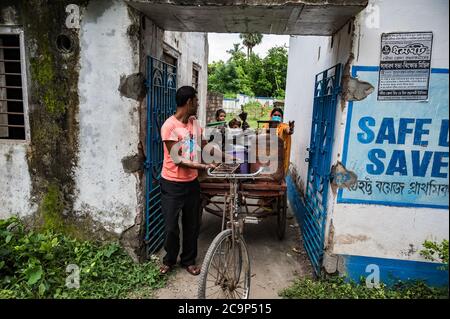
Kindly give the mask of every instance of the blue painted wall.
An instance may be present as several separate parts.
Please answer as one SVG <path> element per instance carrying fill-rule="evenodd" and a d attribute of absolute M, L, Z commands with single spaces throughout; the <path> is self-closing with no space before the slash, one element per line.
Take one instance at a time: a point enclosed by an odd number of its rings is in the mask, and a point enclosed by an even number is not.
<path fill-rule="evenodd" d="M 444 271 L 439 269 L 442 265 L 437 263 L 411 261 L 395 259 L 378 258 L 367 256 L 339 255 L 344 259 L 345 271 L 344 275 L 349 279 L 359 283 L 361 277 L 366 277 L 371 273 L 366 271 L 368 265 L 377 265 L 380 270 L 380 281 L 389 286 L 400 280 L 404 281 L 411 280 L 422 280 L 431 286 L 445 286 L 449 284 L 448 275 L 448 270 Z M 301 196 L 297 190 L 294 181 L 291 176 L 287 176 L 286 180 L 287 184 L 287 193 L 290 206 L 300 225 L 302 220 L 305 209 Z"/>
<path fill-rule="evenodd" d="M 340 255 L 344 260 L 347 278 L 359 283 L 361 277 L 366 277 L 372 272 L 368 266 L 371 265 L 375 265 L 379 267 L 380 275 L 380 281 L 386 285 L 391 286 L 400 280 L 402 281 L 417 280 L 424 280 L 428 285 L 437 287 L 442 286 L 449 286 L 448 270 L 438 269 L 444 265 L 436 263 L 411 261 L 392 259 L 378 258 L 363 256 Z"/>

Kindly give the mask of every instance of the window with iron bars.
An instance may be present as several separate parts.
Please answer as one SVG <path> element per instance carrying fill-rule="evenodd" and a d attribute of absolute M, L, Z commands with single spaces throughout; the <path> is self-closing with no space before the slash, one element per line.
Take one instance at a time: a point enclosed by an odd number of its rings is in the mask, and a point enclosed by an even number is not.
<path fill-rule="evenodd" d="M 199 82 L 199 71 L 198 67 L 194 64 L 193 66 L 192 73 L 192 87 L 194 87 L 198 92 Z"/>
<path fill-rule="evenodd" d="M 0 30 L 0 139 L 19 140 L 26 140 L 25 119 L 25 103 L 23 82 L 23 73 L 24 75 L 22 56 L 22 48 L 20 34 L 10 33 L 6 33 Z"/>

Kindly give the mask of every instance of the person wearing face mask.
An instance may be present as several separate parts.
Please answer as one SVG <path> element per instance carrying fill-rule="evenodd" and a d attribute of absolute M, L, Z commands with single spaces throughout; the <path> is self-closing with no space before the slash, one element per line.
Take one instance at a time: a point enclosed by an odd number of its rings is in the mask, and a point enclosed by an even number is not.
<path fill-rule="evenodd" d="M 291 136 L 294 132 L 294 121 L 290 121 L 289 123 L 283 123 L 283 112 L 282 108 L 274 107 L 270 114 L 271 123 L 265 125 L 265 128 L 277 128 L 277 134 L 284 142 L 284 161 L 283 165 L 284 169 L 284 173 L 286 174 L 289 166 L 290 158 L 291 140 Z"/>

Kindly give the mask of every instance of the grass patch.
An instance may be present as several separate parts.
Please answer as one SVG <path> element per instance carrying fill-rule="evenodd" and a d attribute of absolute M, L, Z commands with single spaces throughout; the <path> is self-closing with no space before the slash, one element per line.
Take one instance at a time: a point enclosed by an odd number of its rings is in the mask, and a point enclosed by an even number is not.
<path fill-rule="evenodd" d="M 85 298 L 89 299 L 124 298 L 131 296 L 133 291 L 137 289 L 144 289 L 150 292 L 165 285 L 165 278 L 160 276 L 158 266 L 152 261 L 142 264 L 136 264 L 132 260 L 117 243 L 102 244 L 86 241 L 80 241 L 59 233 L 48 230 L 42 232 L 26 231 L 21 221 L 16 218 L 11 218 L 7 220 L 0 220 L 0 298 Z M 76 265 L 79 270 L 79 288 L 68 288 L 65 282 L 76 283 L 76 271 L 68 265 Z"/>
<path fill-rule="evenodd" d="M 449 295 L 448 287 L 440 288 L 429 287 L 423 282 L 418 281 L 412 282 L 399 282 L 391 288 L 382 285 L 378 288 L 368 288 L 364 285 L 345 281 L 344 278 L 338 276 L 320 280 L 304 279 L 297 279 L 292 286 L 285 289 L 278 294 L 285 299 L 448 299 Z"/>

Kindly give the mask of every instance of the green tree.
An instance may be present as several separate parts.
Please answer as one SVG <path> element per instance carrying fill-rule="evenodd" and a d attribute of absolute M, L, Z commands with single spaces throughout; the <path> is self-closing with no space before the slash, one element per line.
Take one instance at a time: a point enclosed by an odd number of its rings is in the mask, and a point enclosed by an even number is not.
<path fill-rule="evenodd" d="M 212 63 L 208 67 L 208 72 L 209 76 L 208 83 L 208 91 L 223 93 L 221 94 L 235 93 L 239 91 L 239 79 L 237 71 L 236 66 L 233 62 L 229 62 L 225 63 L 222 61 Z"/>
<path fill-rule="evenodd" d="M 226 51 L 232 55 L 227 62 L 220 61 L 209 64 L 208 69 L 208 90 L 218 92 L 228 96 L 235 95 L 239 93 L 245 94 L 249 96 L 260 96 L 284 98 L 287 72 L 288 53 L 286 47 L 275 47 L 269 50 L 267 57 L 262 60 L 257 54 L 251 53 L 247 59 L 240 45 L 236 43 L 231 50 Z"/>
<path fill-rule="evenodd" d="M 232 49 L 225 51 L 231 55 L 230 61 L 231 60 L 239 60 L 243 58 L 245 58 L 245 54 L 242 52 L 242 48 L 240 43 L 234 43 Z"/>
<path fill-rule="evenodd" d="M 253 52 L 253 48 L 257 45 L 258 45 L 262 42 L 263 36 L 261 33 L 242 33 L 241 32 L 240 37 L 243 41 L 243 45 L 248 48 L 247 49 L 247 58 L 249 59 Z"/>
<path fill-rule="evenodd" d="M 420 251 L 420 254 L 428 260 L 442 263 L 445 265 L 439 268 L 445 270 L 449 270 L 449 241 L 445 239 L 440 243 L 434 241 L 426 240 L 423 244 L 424 249 Z"/>
<path fill-rule="evenodd" d="M 281 46 L 277 46 L 270 49 L 268 53 L 263 62 L 264 67 L 266 76 L 268 82 L 272 83 L 272 87 L 271 96 L 280 98 L 284 98 L 285 96 L 286 81 L 288 62 L 288 52 L 286 48 Z"/>
<path fill-rule="evenodd" d="M 267 79 L 266 72 L 264 65 L 264 61 L 256 54 L 252 54 L 246 65 L 245 71 L 250 80 L 252 90 L 255 96 L 271 96 L 272 90 L 272 83 Z"/>

